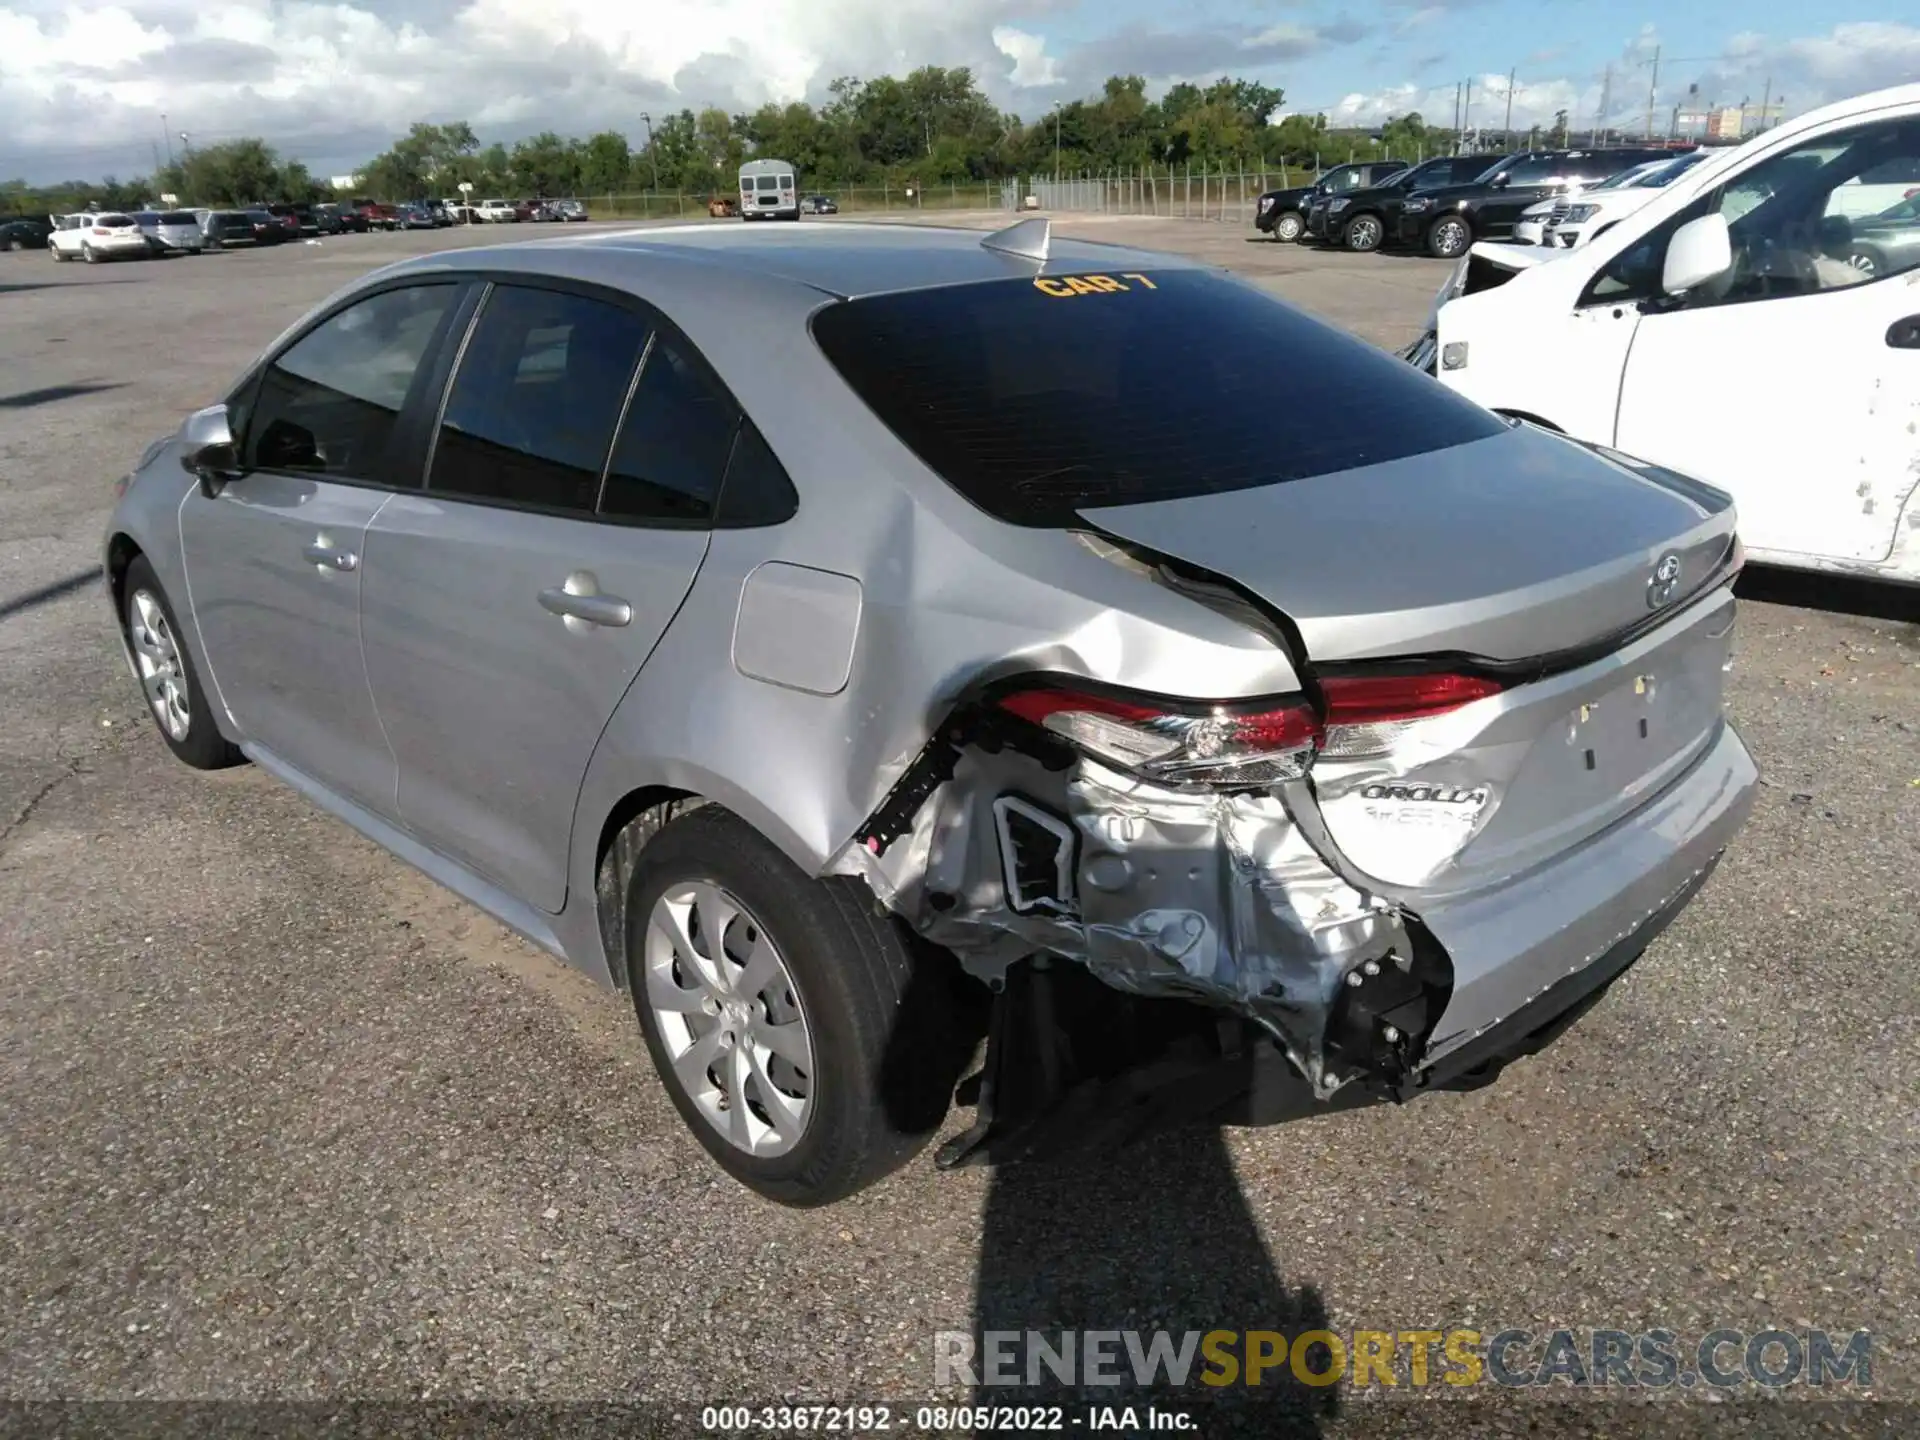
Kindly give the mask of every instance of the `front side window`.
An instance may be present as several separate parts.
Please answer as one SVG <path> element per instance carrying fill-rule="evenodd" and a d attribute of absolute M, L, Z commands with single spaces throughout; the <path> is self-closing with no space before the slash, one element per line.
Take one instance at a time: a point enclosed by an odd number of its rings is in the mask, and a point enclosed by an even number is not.
<path fill-rule="evenodd" d="M 512 285 L 497 285 L 490 291 L 461 358 L 435 444 L 428 485 L 431 492 L 522 507 L 590 516 L 595 508 L 600 478 L 632 377 L 651 327 L 632 310 L 585 296 Z"/>
<path fill-rule="evenodd" d="M 1330 193 L 1344 193 L 1360 187 L 1364 173 L 1359 167 L 1347 166 L 1329 172 L 1322 182 L 1322 187 Z"/>
<path fill-rule="evenodd" d="M 1548 184 L 1561 175 L 1566 163 L 1563 159 L 1548 156 L 1520 160 L 1505 171 L 1508 187 L 1528 187 Z"/>
<path fill-rule="evenodd" d="M 353 480 L 376 481 L 384 479 L 383 462 L 401 411 L 423 360 L 451 311 L 461 287 L 449 282 L 384 291 L 348 307 L 307 333 L 269 364 L 251 404 L 242 443 L 244 467 L 319 473 Z"/>
<path fill-rule="evenodd" d="M 1827 135 L 1776 154 L 1744 170 L 1616 258 L 1591 287 L 1593 300 L 1614 303 L 1657 296 L 1668 243 L 1681 223 L 1714 212 L 1727 219 L 1734 262 L 1727 274 L 1686 297 L 1690 306 L 1792 297 L 1848 287 L 1920 268 L 1920 236 L 1912 221 L 1888 212 L 1904 200 L 1907 186 L 1898 180 L 1875 185 L 1872 177 L 1899 173 L 1920 160 L 1920 120 L 1885 121 Z"/>
<path fill-rule="evenodd" d="M 608 469 L 601 510 L 606 515 L 634 521 L 670 524 L 710 524 L 740 415 L 732 399 L 684 341 L 662 329 L 650 347 Z"/>

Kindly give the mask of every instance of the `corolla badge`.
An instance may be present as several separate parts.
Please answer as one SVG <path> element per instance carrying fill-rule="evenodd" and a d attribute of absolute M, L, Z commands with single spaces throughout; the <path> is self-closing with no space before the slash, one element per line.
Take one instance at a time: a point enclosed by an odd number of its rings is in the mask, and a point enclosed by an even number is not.
<path fill-rule="evenodd" d="M 1682 562 L 1677 553 L 1669 552 L 1661 557 L 1655 566 L 1648 581 L 1646 593 L 1648 608 L 1658 609 L 1672 601 L 1678 589 L 1682 571 Z"/>

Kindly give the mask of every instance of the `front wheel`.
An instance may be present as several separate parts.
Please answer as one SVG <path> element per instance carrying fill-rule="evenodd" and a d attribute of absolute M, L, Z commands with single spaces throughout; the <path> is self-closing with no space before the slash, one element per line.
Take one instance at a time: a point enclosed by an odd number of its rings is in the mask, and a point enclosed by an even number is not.
<path fill-rule="evenodd" d="M 736 1179 L 768 1199 L 790 1206 L 824 1205 L 867 1187 L 914 1156 L 940 1125 L 971 1044 L 959 1025 L 951 961 L 920 952 L 901 922 L 882 911 L 864 883 L 847 877 L 811 878 L 743 820 L 713 804 L 671 820 L 639 854 L 627 895 L 626 964 L 631 996 L 651 1058 L 678 1112 L 707 1152 Z"/>
<path fill-rule="evenodd" d="M 1866 279 L 1870 280 L 1878 278 L 1881 272 L 1880 259 L 1875 251 L 1859 248 L 1850 252 L 1847 258 L 1847 264 Z"/>
<path fill-rule="evenodd" d="M 1273 228 L 1273 234 L 1276 241 L 1282 243 L 1293 243 L 1299 241 L 1304 229 L 1304 220 L 1298 213 L 1288 212 L 1277 219 Z"/>
<path fill-rule="evenodd" d="M 1380 248 L 1384 238 L 1383 225 L 1377 216 L 1363 214 L 1354 217 L 1347 222 L 1342 233 L 1342 241 L 1347 250 L 1358 253 L 1370 253 Z"/>
<path fill-rule="evenodd" d="M 1456 259 L 1471 247 L 1472 233 L 1469 223 L 1457 216 L 1443 216 L 1433 222 L 1427 233 L 1427 249 L 1432 256 L 1443 259 Z"/>
<path fill-rule="evenodd" d="M 138 677 L 161 737 L 175 756 L 193 768 L 206 770 L 224 768 L 240 763 L 244 756 L 217 729 L 209 702 L 171 607 L 146 557 L 134 558 L 124 579 L 123 627 Z"/>
<path fill-rule="evenodd" d="M 26 245 L 24 241 L 17 237 L 10 237 L 8 243 L 7 247 L 10 252 L 21 252 L 26 249 Z"/>

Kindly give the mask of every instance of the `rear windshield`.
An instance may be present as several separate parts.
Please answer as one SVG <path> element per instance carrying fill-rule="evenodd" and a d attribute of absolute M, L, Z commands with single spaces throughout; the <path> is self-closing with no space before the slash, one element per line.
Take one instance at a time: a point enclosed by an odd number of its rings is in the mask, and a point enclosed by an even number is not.
<path fill-rule="evenodd" d="M 779 189 L 779 183 L 777 177 L 770 175 L 763 175 L 756 178 L 757 189 L 764 191 L 772 191 Z"/>
<path fill-rule="evenodd" d="M 165 226 L 194 226 L 198 224 L 197 217 L 189 212 L 176 212 L 165 212 L 158 217 L 158 223 Z"/>
<path fill-rule="evenodd" d="M 103 213 L 94 215 L 92 222 L 95 226 L 103 228 L 118 228 L 131 226 L 136 223 L 127 215 L 116 213 Z"/>
<path fill-rule="evenodd" d="M 919 458 L 974 504 L 1010 524 L 1070 526 L 1079 510 L 1203 495 L 1279 484 L 1448 448 L 1501 432 L 1502 422 L 1381 350 L 1351 338 L 1252 288 L 1211 272 L 1174 270 L 985 282 L 837 302 L 815 314 L 814 339 L 848 383 Z"/>

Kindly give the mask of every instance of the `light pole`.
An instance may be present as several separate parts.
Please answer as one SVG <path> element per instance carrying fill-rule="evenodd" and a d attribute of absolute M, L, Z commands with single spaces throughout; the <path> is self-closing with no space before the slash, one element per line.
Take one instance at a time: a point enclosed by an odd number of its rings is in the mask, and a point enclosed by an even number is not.
<path fill-rule="evenodd" d="M 651 127 L 650 115 L 644 112 L 640 116 L 643 121 L 647 136 L 647 149 L 652 168 L 655 190 L 658 191 L 660 187 L 658 166 Z"/>
<path fill-rule="evenodd" d="M 1056 123 L 1055 150 L 1054 155 L 1053 178 L 1057 185 L 1060 174 L 1059 164 L 1060 160 L 1060 122 L 1062 102 L 1056 101 L 1053 105 Z"/>

